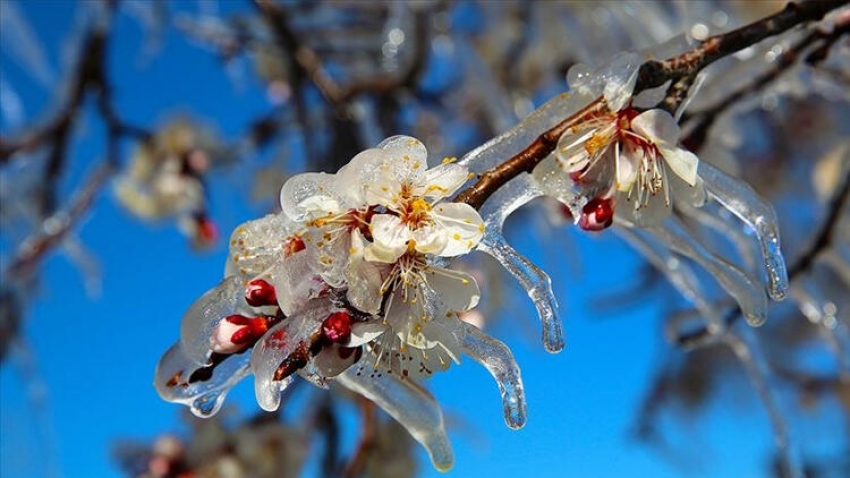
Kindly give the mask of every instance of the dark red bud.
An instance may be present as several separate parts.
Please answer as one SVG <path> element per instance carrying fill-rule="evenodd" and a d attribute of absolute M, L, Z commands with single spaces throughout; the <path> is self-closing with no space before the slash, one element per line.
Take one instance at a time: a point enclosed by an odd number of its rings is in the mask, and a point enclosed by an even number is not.
<path fill-rule="evenodd" d="M 273 305 L 277 304 L 276 294 L 274 286 L 273 286 L 263 279 L 255 279 L 248 284 L 245 291 L 245 301 L 251 306 L 256 307 Z"/>
<path fill-rule="evenodd" d="M 322 322 L 322 331 L 324 335 L 329 341 L 337 343 L 344 342 L 348 340 L 351 334 L 351 317 L 347 312 L 343 311 L 333 313 Z"/>
<path fill-rule="evenodd" d="M 230 342 L 239 345 L 254 342 L 264 335 L 268 328 L 268 323 L 265 317 L 251 318 L 240 315 L 232 315 L 225 318 L 224 320 L 236 326 L 241 326 L 230 338 Z"/>
<path fill-rule="evenodd" d="M 582 213 L 579 219 L 579 226 L 583 229 L 589 231 L 600 231 L 608 227 L 613 223 L 614 212 L 613 201 L 609 198 L 594 198 L 585 205 L 582 209 Z"/>

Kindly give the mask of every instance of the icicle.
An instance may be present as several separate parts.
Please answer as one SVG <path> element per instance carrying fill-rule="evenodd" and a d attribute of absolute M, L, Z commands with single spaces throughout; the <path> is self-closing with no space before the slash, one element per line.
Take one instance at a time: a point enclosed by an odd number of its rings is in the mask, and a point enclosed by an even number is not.
<path fill-rule="evenodd" d="M 519 429 L 525 425 L 527 417 L 527 410 L 520 370 L 510 350 L 506 345 L 485 333 L 473 325 L 464 323 L 465 332 L 462 345 L 464 353 L 485 367 L 496 380 L 499 387 L 503 403 L 504 416 L 507 426 L 513 429 Z"/>
<path fill-rule="evenodd" d="M 239 381 L 250 374 L 249 362 L 250 354 L 244 353 L 231 355 L 213 366 L 199 366 L 186 356 L 178 342 L 164 354 L 157 366 L 155 373 L 154 385 L 161 398 L 167 401 L 188 405 L 194 415 L 203 418 L 211 416 L 218 412 L 229 390 Z"/>
<path fill-rule="evenodd" d="M 486 230 L 501 233 L 505 221 L 509 215 L 532 200 L 543 195 L 537 183 L 530 175 L 523 173 L 506 184 L 491 196 L 481 209 L 480 213 L 486 224 Z"/>
<path fill-rule="evenodd" d="M 492 256 L 518 280 L 535 305 L 543 328 L 543 341 L 545 349 L 549 352 L 556 353 L 562 350 L 564 346 L 564 339 L 561 321 L 558 315 L 558 304 L 551 288 L 551 281 L 547 274 L 521 255 L 506 242 L 503 236 L 488 232 L 479 244 L 478 249 Z"/>
<path fill-rule="evenodd" d="M 240 302 L 244 300 L 245 287 L 240 276 L 232 276 L 226 278 L 215 287 L 205 293 L 193 303 L 184 315 L 181 324 L 180 344 L 186 357 L 196 363 L 203 365 L 208 363 L 212 330 L 218 322 L 227 316 L 236 313 Z"/>
<path fill-rule="evenodd" d="M 764 404 L 773 428 L 774 438 L 784 471 L 783 477 L 800 478 L 804 477 L 802 458 L 798 449 L 792 442 L 784 415 L 780 410 L 780 403 L 776 395 L 777 386 L 763 352 L 753 330 L 746 327 L 738 327 L 729 331 L 724 337 L 726 343 L 732 350 L 743 365 L 753 385 Z"/>
<path fill-rule="evenodd" d="M 714 276 L 718 282 L 738 303 L 748 323 L 755 326 L 763 323 L 766 319 L 767 307 L 767 300 L 763 290 L 755 282 L 750 276 L 725 260 L 709 251 L 704 245 L 685 228 L 677 218 L 671 216 L 660 226 L 649 229 L 650 232 L 676 252 L 694 260 Z"/>
<path fill-rule="evenodd" d="M 809 273 L 804 276 L 798 277 L 793 283 L 791 289 L 791 297 L 798 305 L 804 316 L 818 328 L 821 335 L 835 354 L 843 374 L 850 374 L 850 334 L 848 334 L 847 325 L 836 318 L 839 312 L 835 303 L 826 297 L 815 279 Z"/>
<path fill-rule="evenodd" d="M 707 326 L 712 340 L 718 336 L 725 328 L 725 323 L 719 310 L 707 301 L 706 296 L 694 271 L 687 262 L 678 257 L 669 250 L 643 236 L 639 230 L 622 227 L 615 227 L 615 231 L 636 249 L 657 269 L 662 272 L 674 288 L 694 305 L 698 311 L 707 321 Z M 672 320 L 668 325 L 668 338 L 674 337 L 674 327 L 678 324 Z"/>
<path fill-rule="evenodd" d="M 453 466 L 454 456 L 451 444 L 445 431 L 442 412 L 434 398 L 415 381 L 403 379 L 395 375 L 373 373 L 361 371 L 359 367 L 352 367 L 335 379 L 336 382 L 374 402 L 408 430 L 411 436 L 424 446 L 428 452 L 434 466 L 441 471 L 447 471 Z"/>
<path fill-rule="evenodd" d="M 677 202 L 676 207 L 683 215 L 696 221 L 703 226 L 716 232 L 730 241 L 734 246 L 748 270 L 755 270 L 756 264 L 756 253 L 753 242 L 748 236 L 746 230 L 742 228 L 731 227 L 727 220 L 730 213 L 715 201 L 709 201 L 702 207 L 695 207 L 684 202 Z"/>
<path fill-rule="evenodd" d="M 772 299 L 777 301 L 782 300 L 786 297 L 789 285 L 785 262 L 781 252 L 777 218 L 773 207 L 753 191 L 751 187 L 744 182 L 729 176 L 705 161 L 700 161 L 698 171 L 700 176 L 705 182 L 710 194 L 714 198 L 752 228 L 759 239 L 768 279 L 768 293 Z"/>

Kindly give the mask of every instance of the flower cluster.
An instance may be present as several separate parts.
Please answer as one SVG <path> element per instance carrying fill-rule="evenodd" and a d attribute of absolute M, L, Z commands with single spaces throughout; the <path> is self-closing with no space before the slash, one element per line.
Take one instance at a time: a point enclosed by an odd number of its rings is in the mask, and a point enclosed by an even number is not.
<path fill-rule="evenodd" d="M 694 154 L 678 146 L 679 128 L 674 119 L 668 112 L 658 109 L 640 110 L 632 106 L 631 92 L 636 76 L 636 70 L 620 81 L 607 81 L 604 90 L 605 110 L 579 123 L 560 137 L 553 159 L 545 161 L 535 169 L 534 174 L 546 192 L 564 201 L 576 222 L 583 229 L 596 232 L 613 224 L 615 210 L 621 219 L 640 226 L 657 225 L 672 212 L 671 189 L 676 196 L 704 195 L 703 186 L 697 174 L 699 160 Z M 630 202 L 632 207 L 616 207 Z M 552 176 L 561 176 L 553 181 Z"/>
<path fill-rule="evenodd" d="M 118 176 L 115 187 L 116 198 L 129 212 L 143 219 L 153 220 L 176 218 L 180 228 L 191 240 L 193 245 L 200 248 L 209 246 L 217 239 L 218 233 L 215 225 L 207 213 L 206 194 L 203 178 L 212 165 L 217 147 L 210 134 L 192 123 L 185 121 L 177 121 L 166 126 L 151 138 L 143 142 L 135 152 L 127 169 Z"/>
<path fill-rule="evenodd" d="M 467 204 L 442 201 L 457 191 L 469 178 L 468 169 L 450 161 L 428 169 L 425 145 L 413 138 L 397 135 L 357 155 L 335 174 L 307 173 L 290 178 L 281 189 L 281 212 L 240 225 L 232 234 L 224 281 L 196 301 L 183 318 L 180 341 L 165 354 L 158 367 L 155 384 L 163 399 L 188 404 L 197 415 L 206 416 L 216 413 L 229 389 L 239 380 L 253 372 L 257 399 L 262 408 L 275 411 L 280 405 L 281 393 L 297 375 L 323 388 L 331 379 L 373 400 L 406 427 L 428 450 L 437 468 L 451 467 L 452 455 L 438 407 L 417 381 L 447 368 L 465 354 L 484 365 L 499 382 L 508 425 L 517 429 L 525 423 L 525 406 L 519 370 L 508 348 L 458 317 L 477 305 L 480 293 L 472 275 L 449 268 L 451 259 L 471 252 L 480 242 L 486 229 L 479 213 Z"/>

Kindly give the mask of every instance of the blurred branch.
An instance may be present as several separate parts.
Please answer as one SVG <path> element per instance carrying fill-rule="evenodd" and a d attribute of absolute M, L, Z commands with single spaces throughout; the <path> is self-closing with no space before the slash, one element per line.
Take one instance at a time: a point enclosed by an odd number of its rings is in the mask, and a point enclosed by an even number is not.
<path fill-rule="evenodd" d="M 840 37 L 847 35 L 850 31 L 850 15 L 840 23 L 837 22 L 832 32 L 826 32 L 820 29 L 815 29 L 793 44 L 776 59 L 775 65 L 755 78 L 751 83 L 736 90 L 714 106 L 705 110 L 687 114 L 683 117 L 683 122 L 695 121 L 696 123 L 681 141 L 684 146 L 693 151 L 699 151 L 702 147 L 712 126 L 721 114 L 747 96 L 761 90 L 781 76 L 786 71 L 798 63 L 797 61 L 809 47 L 820 41 L 820 45 L 804 57 L 804 62 L 811 66 L 817 66 L 826 59 L 830 49 Z"/>
<path fill-rule="evenodd" d="M 832 246 L 833 237 L 840 219 L 841 212 L 847 204 L 850 193 L 850 171 L 847 171 L 835 194 L 827 206 L 827 215 L 814 237 L 811 244 L 788 269 L 789 280 L 793 281 L 810 269 L 819 255 Z M 673 342 L 679 346 L 690 347 L 700 342 L 711 335 L 706 326 L 696 330 L 692 331 L 674 338 Z M 735 307 L 724 317 L 728 327 L 732 326 L 741 316 L 740 308 Z"/>
<path fill-rule="evenodd" d="M 730 32 L 713 36 L 700 43 L 695 48 L 663 61 L 652 60 L 641 65 L 633 96 L 647 89 L 658 87 L 671 80 L 673 84 L 679 83 L 689 88 L 696 74 L 717 60 L 755 44 L 768 37 L 780 34 L 789 29 L 807 22 L 820 19 L 832 10 L 846 3 L 850 0 L 822 0 L 799 4 L 791 3 L 780 12 Z M 543 133 L 527 147 L 498 166 L 481 174 L 477 182 L 460 193 L 455 199 L 479 209 L 493 193 L 522 172 L 530 172 L 555 149 L 559 139 L 568 128 L 606 109 L 605 100 L 600 97 L 576 113 Z M 677 106 L 665 101 L 661 107 L 674 112 Z"/>

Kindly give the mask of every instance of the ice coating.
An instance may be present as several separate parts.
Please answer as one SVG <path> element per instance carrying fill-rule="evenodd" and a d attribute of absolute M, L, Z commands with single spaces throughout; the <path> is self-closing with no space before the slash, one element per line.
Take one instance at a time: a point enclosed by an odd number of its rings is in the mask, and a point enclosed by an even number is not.
<path fill-rule="evenodd" d="M 780 388 L 776 383 L 765 355 L 753 330 L 746 327 L 736 327 L 724 335 L 725 342 L 730 347 L 744 367 L 752 384 L 766 409 L 773 429 L 773 436 L 779 455 L 783 476 L 795 478 L 802 478 L 806 475 L 803 470 L 803 460 L 799 450 L 795 444 L 791 442 L 788 427 L 784 417 L 793 415 L 780 410 L 782 403 L 775 394 Z"/>
<path fill-rule="evenodd" d="M 565 343 L 562 325 L 558 315 L 558 304 L 551 287 L 551 281 L 548 275 L 509 245 L 503 236 L 487 232 L 477 248 L 493 257 L 523 286 L 536 307 L 543 329 L 542 337 L 545 349 L 549 352 L 554 353 L 560 352 L 564 347 Z"/>
<path fill-rule="evenodd" d="M 235 313 L 244 299 L 244 285 L 242 279 L 237 276 L 231 276 L 226 278 L 215 287 L 205 293 L 193 303 L 184 315 L 181 323 L 180 342 L 184 355 L 196 364 L 207 364 L 210 346 L 211 331 L 220 320 Z"/>
<path fill-rule="evenodd" d="M 236 228 L 231 236 L 230 245 L 230 255 L 227 268 L 227 273 L 238 273 L 245 279 L 250 280 L 267 273 L 279 259 L 287 237 L 296 232 L 297 226 L 283 214 L 271 214 L 262 218 L 246 222 Z"/>
<path fill-rule="evenodd" d="M 181 403 L 188 406 L 194 415 L 203 418 L 211 416 L 217 413 L 224 401 L 226 395 L 233 386 L 250 373 L 249 362 L 251 356 L 247 353 L 235 354 L 227 357 L 213 366 L 198 365 L 185 356 L 179 343 L 168 349 L 156 366 L 154 385 L 161 398 L 170 402 Z"/>
<path fill-rule="evenodd" d="M 641 234 L 639 230 L 616 226 L 615 231 L 622 237 L 657 269 L 662 272 L 670 283 L 677 291 L 694 304 L 697 310 L 707 320 L 707 329 L 713 339 L 726 327 L 720 311 L 708 301 L 694 270 L 673 252 Z M 672 337 L 675 331 L 668 331 L 668 337 Z"/>
<path fill-rule="evenodd" d="M 730 241 L 733 245 L 748 269 L 753 270 L 756 266 L 756 255 L 761 251 L 756 251 L 753 242 L 749 240 L 745 226 L 739 228 L 730 226 L 725 216 L 732 215 L 715 201 L 710 201 L 702 207 L 694 207 L 690 204 L 677 202 L 676 206 L 685 216 L 694 220 L 703 226 L 718 233 Z"/>
<path fill-rule="evenodd" d="M 507 426 L 513 429 L 519 429 L 525 425 L 527 418 L 527 409 L 520 369 L 508 347 L 503 343 L 485 333 L 473 325 L 464 323 L 465 332 L 462 344 L 464 353 L 485 367 L 495 379 L 499 387 L 503 404 L 504 416 Z"/>
<path fill-rule="evenodd" d="M 725 260 L 710 251 L 682 225 L 680 221 L 674 217 L 670 217 L 661 226 L 650 229 L 650 232 L 676 252 L 694 260 L 714 277 L 727 293 L 735 299 L 742 311 L 747 322 L 753 325 L 760 325 L 766 320 L 767 306 L 767 299 L 763 290 L 750 276 Z"/>
<path fill-rule="evenodd" d="M 301 367 L 308 361 L 311 336 L 319 330 L 323 321 L 331 312 L 331 303 L 326 300 L 313 300 L 297 313 L 271 328 L 255 345 L 251 354 L 250 364 L 255 376 L 255 392 L 258 403 L 265 411 L 276 411 L 280 405 L 280 394 L 291 382 L 291 374 L 295 372 L 296 366 L 291 370 L 290 374 L 284 377 L 275 378 L 281 365 L 292 356 L 302 361 Z"/>
<path fill-rule="evenodd" d="M 412 380 L 405 380 L 395 375 L 361 371 L 357 368 L 351 368 L 336 378 L 338 383 L 374 402 L 408 430 L 411 436 L 426 448 L 433 464 L 439 471 L 447 471 L 453 466 L 454 456 L 451 444 L 445 431 L 442 411 L 433 397 L 423 388 Z"/>
<path fill-rule="evenodd" d="M 746 183 L 730 176 L 708 163 L 701 161 L 697 170 L 705 183 L 710 195 L 752 228 L 759 240 L 768 280 L 767 290 L 770 297 L 775 301 L 783 300 L 788 292 L 788 277 L 784 258 L 781 252 L 777 218 L 773 207 L 763 199 Z"/>

